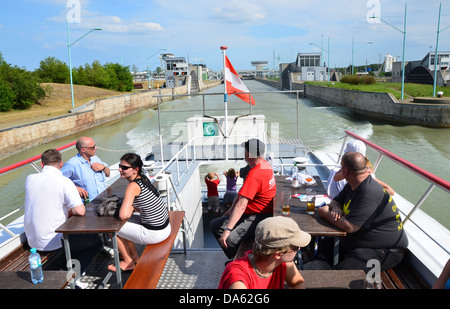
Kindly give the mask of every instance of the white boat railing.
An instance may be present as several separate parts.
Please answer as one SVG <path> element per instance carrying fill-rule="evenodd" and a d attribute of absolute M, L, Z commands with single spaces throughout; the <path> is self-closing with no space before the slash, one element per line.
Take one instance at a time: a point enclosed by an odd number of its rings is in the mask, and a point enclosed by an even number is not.
<path fill-rule="evenodd" d="M 205 138 L 202 136 L 196 136 L 186 143 L 176 154 L 172 156 L 170 160 L 165 164 L 162 158 L 163 154 L 162 152 L 161 159 L 161 163 L 164 163 L 164 164 L 159 167 L 151 167 L 154 169 L 161 169 L 155 176 L 155 178 L 165 173 L 173 163 L 175 163 L 176 169 L 177 179 L 175 183 L 177 185 L 179 185 L 181 177 L 181 173 L 187 173 L 190 165 L 196 162 L 196 146 L 200 146 L 196 142 L 196 140 L 203 139 Z M 179 163 L 181 160 L 185 161 L 186 165 L 183 172 L 180 172 L 180 167 Z M 254 136 L 242 135 L 233 135 L 233 137 L 251 138 Z M 220 140 L 224 141 L 226 139 L 221 136 L 212 136 L 211 138 Z M 231 145 L 225 142 L 225 153 L 227 154 L 229 149 L 227 148 Z M 190 160 L 189 153 L 192 152 L 192 157 Z M 184 160 L 179 158 L 184 155 Z M 223 159 L 226 160 L 226 157 Z"/>

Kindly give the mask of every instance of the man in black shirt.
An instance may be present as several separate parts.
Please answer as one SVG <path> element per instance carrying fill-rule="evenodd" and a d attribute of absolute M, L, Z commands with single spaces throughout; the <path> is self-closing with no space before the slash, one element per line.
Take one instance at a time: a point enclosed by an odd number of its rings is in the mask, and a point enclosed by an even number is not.
<path fill-rule="evenodd" d="M 394 267 L 400 263 L 403 258 L 408 242 L 397 207 L 391 196 L 371 177 L 366 168 L 366 160 L 361 154 L 354 152 L 349 152 L 342 157 L 340 174 L 349 182 L 342 191 L 335 197 L 331 203 L 318 209 L 318 214 L 337 227 L 347 232 L 347 236 L 341 238 L 341 248 L 344 253 L 344 260 L 337 265 L 336 269 L 359 269 L 368 270 L 367 262 L 372 259 L 376 259 L 380 262 L 382 270 Z"/>

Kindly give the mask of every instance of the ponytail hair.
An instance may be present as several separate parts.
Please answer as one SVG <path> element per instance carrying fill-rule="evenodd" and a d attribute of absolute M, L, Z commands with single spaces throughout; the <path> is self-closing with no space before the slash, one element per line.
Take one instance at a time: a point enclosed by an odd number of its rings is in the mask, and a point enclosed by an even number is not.
<path fill-rule="evenodd" d="M 142 171 L 143 163 L 140 156 L 134 153 L 126 153 L 126 154 L 122 156 L 120 160 L 122 161 L 126 161 L 132 168 L 138 168 L 138 175 L 141 176 L 142 176 Z"/>
<path fill-rule="evenodd" d="M 133 168 L 138 168 L 138 174 L 141 178 L 144 184 L 152 191 L 155 196 L 159 197 L 160 195 L 159 191 L 155 188 L 147 176 L 145 176 L 142 172 L 143 163 L 140 156 L 134 153 L 126 153 L 126 154 L 122 156 L 120 160 L 122 161 L 122 160 L 128 163 Z"/>

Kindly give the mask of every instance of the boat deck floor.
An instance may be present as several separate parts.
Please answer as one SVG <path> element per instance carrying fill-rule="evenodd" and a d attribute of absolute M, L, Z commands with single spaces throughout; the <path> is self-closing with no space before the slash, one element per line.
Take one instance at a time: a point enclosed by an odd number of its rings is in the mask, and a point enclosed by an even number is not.
<path fill-rule="evenodd" d="M 218 285 L 227 260 L 226 256 L 220 248 L 214 237 L 210 232 L 209 225 L 214 216 L 207 213 L 206 207 L 203 215 L 204 240 L 205 248 L 194 248 L 188 249 L 185 255 L 182 250 L 173 250 L 170 254 L 156 289 L 216 289 Z M 89 267 L 86 271 L 85 275 L 80 278 L 80 281 L 86 289 L 97 289 L 101 288 L 110 289 L 118 289 L 115 273 L 111 276 L 107 284 L 102 287 L 102 281 L 110 271 L 106 268 L 111 264 L 114 264 L 113 250 L 109 247 L 105 247 L 106 249 L 97 254 Z M 124 286 L 132 271 L 122 272 L 122 281 Z M 145 245 L 136 244 L 136 248 L 140 256 L 145 249 Z"/>
<path fill-rule="evenodd" d="M 218 285 L 221 275 L 225 267 L 225 263 L 227 259 L 221 249 L 188 249 L 185 255 L 182 251 L 175 251 L 170 254 L 158 284 L 157 289 L 216 289 Z M 85 289 L 97 289 L 101 288 L 110 289 L 118 289 L 115 273 L 112 275 L 105 287 L 101 286 L 103 278 L 108 274 L 107 266 L 114 263 L 113 255 L 109 257 L 104 253 L 99 253 L 94 259 L 84 276 L 81 277 L 79 281 L 83 284 Z M 124 285 L 132 271 L 122 272 L 122 280 Z M 138 252 L 141 254 L 145 247 L 137 245 Z"/>
<path fill-rule="evenodd" d="M 171 252 L 157 286 L 157 289 L 217 289 L 222 274 L 225 267 L 225 263 L 228 259 L 219 246 L 215 238 L 209 231 L 209 223 L 215 216 L 205 213 L 203 219 L 205 248 L 196 248 L 188 249 L 185 255 L 182 250 L 175 250 Z M 114 263 L 113 251 L 110 247 L 98 254 L 94 259 L 84 275 L 79 279 L 85 289 L 118 289 L 115 273 L 112 275 L 106 285 L 102 287 L 102 282 L 109 272 L 107 266 Z M 318 261 L 313 261 L 304 265 L 304 269 L 330 269 L 329 266 Z M 122 272 L 122 281 L 124 286 L 131 273 L 131 271 Z M 139 255 L 144 251 L 145 246 L 136 244 Z"/>

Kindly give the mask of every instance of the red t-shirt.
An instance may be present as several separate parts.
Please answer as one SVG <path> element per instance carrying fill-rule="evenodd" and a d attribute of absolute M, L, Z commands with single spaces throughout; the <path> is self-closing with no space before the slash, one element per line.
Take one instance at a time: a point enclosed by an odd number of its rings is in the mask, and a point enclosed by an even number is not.
<path fill-rule="evenodd" d="M 207 195 L 208 197 L 213 196 L 219 196 L 217 187 L 220 182 L 220 179 L 216 178 L 218 179 L 209 180 L 208 178 L 205 178 L 205 182 L 207 186 Z"/>
<path fill-rule="evenodd" d="M 234 282 L 241 281 L 249 289 L 283 289 L 285 280 L 286 270 L 286 265 L 284 262 L 276 268 L 272 274 L 272 275 L 267 278 L 262 278 L 257 275 L 247 255 L 253 251 L 249 250 L 244 257 L 228 263 L 222 275 L 218 288 L 221 289 L 228 289 Z"/>
<path fill-rule="evenodd" d="M 244 214 L 269 213 L 273 213 L 273 199 L 276 194 L 276 183 L 271 166 L 267 161 L 263 161 L 263 162 L 252 168 L 248 174 L 238 194 L 250 199 Z"/>

